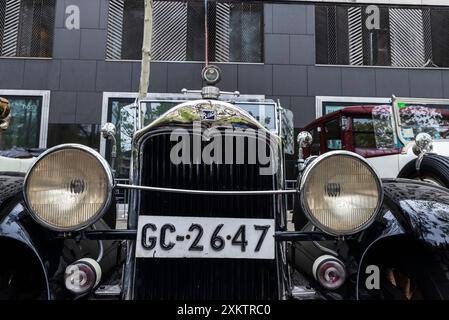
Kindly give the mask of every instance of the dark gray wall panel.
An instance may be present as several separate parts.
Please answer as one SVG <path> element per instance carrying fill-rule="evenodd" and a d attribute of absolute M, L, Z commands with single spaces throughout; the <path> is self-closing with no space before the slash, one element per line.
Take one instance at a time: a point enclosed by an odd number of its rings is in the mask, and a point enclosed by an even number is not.
<path fill-rule="evenodd" d="M 342 95 L 355 96 L 366 96 L 368 97 L 375 96 L 375 72 L 373 69 L 363 68 L 343 68 L 341 72 L 342 72 Z"/>
<path fill-rule="evenodd" d="M 56 0 L 55 21 L 55 28 L 63 28 L 65 23 L 65 10 L 66 6 L 65 5 L 65 1 Z"/>
<path fill-rule="evenodd" d="M 229 64 L 217 64 L 222 71 L 223 72 L 223 76 L 222 80 L 216 85 L 221 89 L 219 90 L 228 91 L 233 91 L 231 92 L 238 90 L 238 67 L 237 65 Z"/>
<path fill-rule="evenodd" d="M 0 59 L 0 88 L 5 89 L 19 89 L 23 88 L 24 68 L 25 60 L 17 59 Z"/>
<path fill-rule="evenodd" d="M 438 98 L 442 98 L 443 96 L 442 74 L 440 70 L 410 70 L 409 73 L 410 89 L 410 93 L 412 97 L 421 97 Z"/>
<path fill-rule="evenodd" d="M 93 60 L 93 59 L 98 60 L 104 60 L 106 52 L 106 30 L 98 29 L 81 29 L 80 54 L 80 59 Z"/>
<path fill-rule="evenodd" d="M 273 5 L 271 4 L 264 4 L 264 33 L 272 33 L 273 31 Z"/>
<path fill-rule="evenodd" d="M 37 88 L 47 90 L 58 90 L 60 82 L 60 60 L 26 60 L 24 68 L 24 80 L 23 89 L 35 89 Z"/>
<path fill-rule="evenodd" d="M 60 89 L 64 91 L 95 91 L 96 69 L 96 61 L 64 60 L 61 64 Z"/>
<path fill-rule="evenodd" d="M 290 35 L 290 64 L 313 65 L 315 61 L 315 37 L 312 35 Z"/>
<path fill-rule="evenodd" d="M 289 40 L 290 36 L 287 34 L 266 34 L 265 37 L 265 63 L 270 64 L 289 64 Z"/>
<path fill-rule="evenodd" d="M 107 29 L 107 16 L 108 4 L 108 0 L 99 0 L 100 4 L 100 11 L 99 24 L 99 28 L 102 29 Z"/>
<path fill-rule="evenodd" d="M 302 5 L 291 5 L 273 4 L 273 33 L 298 34 L 307 34 L 306 10 L 306 6 Z"/>
<path fill-rule="evenodd" d="M 330 67 L 315 66 L 311 67 L 308 67 L 308 96 L 325 95 L 342 95 L 341 74 L 341 68 L 335 67 Z"/>
<path fill-rule="evenodd" d="M 79 59 L 80 46 L 80 42 L 81 30 L 68 30 L 64 28 L 55 29 L 54 39 L 53 58 L 60 59 Z"/>
<path fill-rule="evenodd" d="M 387 68 L 383 69 L 375 69 L 376 77 L 376 96 L 383 97 L 389 97 L 393 94 L 397 96 L 402 96 L 406 97 L 410 96 L 409 79 L 408 75 L 409 71 L 408 69 L 392 69 Z"/>
<path fill-rule="evenodd" d="M 306 23 L 307 21 L 306 30 L 307 34 L 314 35 L 315 33 L 315 6 L 309 5 L 307 6 L 306 7 Z"/>
<path fill-rule="evenodd" d="M 273 65 L 273 95 L 307 95 L 307 67 L 303 66 L 281 65 Z"/>
<path fill-rule="evenodd" d="M 131 91 L 132 64 L 131 62 L 99 61 L 97 64 L 96 91 L 110 91 L 127 92 Z"/>
<path fill-rule="evenodd" d="M 54 91 L 51 93 L 50 106 L 49 119 L 49 123 L 74 123 L 76 115 L 76 103 L 77 93 L 75 92 Z"/>
<path fill-rule="evenodd" d="M 442 71 L 443 89 L 443 97 L 445 98 L 449 98 L 449 70 L 444 70 Z"/>
<path fill-rule="evenodd" d="M 315 119 L 315 97 L 304 96 L 300 97 L 295 96 L 291 97 L 291 101 L 290 110 L 294 112 L 295 116 L 294 119 L 295 127 L 302 127 L 308 123 Z"/>
<path fill-rule="evenodd" d="M 192 89 L 196 89 L 201 88 L 201 76 L 202 64 L 198 63 L 169 63 L 168 66 L 168 73 L 167 80 L 168 84 L 167 88 L 168 92 L 174 92 L 178 93 L 183 88 Z"/>
<path fill-rule="evenodd" d="M 238 67 L 238 90 L 243 94 L 263 94 L 270 95 L 272 94 L 273 74 L 273 65 L 251 65 L 239 64 Z"/>
<path fill-rule="evenodd" d="M 97 123 L 101 123 L 101 114 L 102 94 L 95 92 L 77 92 L 76 109 L 76 115 L 75 122 L 80 124 Z"/>

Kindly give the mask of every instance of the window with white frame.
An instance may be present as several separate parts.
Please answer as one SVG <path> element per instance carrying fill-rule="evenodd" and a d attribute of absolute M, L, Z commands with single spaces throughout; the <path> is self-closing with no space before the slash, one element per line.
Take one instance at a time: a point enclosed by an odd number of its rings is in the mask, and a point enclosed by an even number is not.
<path fill-rule="evenodd" d="M 9 128 L 0 135 L 0 150 L 8 150 L 18 148 L 46 148 L 49 103 L 50 91 L 20 90 L 0 90 L 0 96 L 9 100 L 11 109 L 11 120 Z"/>

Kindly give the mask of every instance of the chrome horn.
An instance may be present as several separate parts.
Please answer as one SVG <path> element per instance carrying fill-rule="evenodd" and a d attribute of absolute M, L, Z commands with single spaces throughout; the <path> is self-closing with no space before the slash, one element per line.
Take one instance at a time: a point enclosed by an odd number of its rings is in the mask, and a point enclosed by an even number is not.
<path fill-rule="evenodd" d="M 11 117 L 10 112 L 10 105 L 8 100 L 0 97 L 0 130 L 6 130 L 9 126 L 10 121 Z"/>
<path fill-rule="evenodd" d="M 297 140 L 299 148 L 298 155 L 298 168 L 300 172 L 305 168 L 304 161 L 304 159 L 303 148 L 307 148 L 311 146 L 313 141 L 313 137 L 312 136 L 309 132 L 305 131 L 301 131 L 297 136 Z"/>
<path fill-rule="evenodd" d="M 101 129 L 101 132 L 104 139 L 113 141 L 112 142 L 111 159 L 111 163 L 110 163 L 112 171 L 115 173 L 115 162 L 117 155 L 117 143 L 115 135 L 116 135 L 116 127 L 113 123 L 107 122 L 109 123 L 105 123 Z"/>
<path fill-rule="evenodd" d="M 415 166 L 416 170 L 419 176 L 420 174 L 420 169 L 422 161 L 425 155 L 426 154 L 433 151 L 433 139 L 428 133 L 422 132 L 416 135 L 413 147 L 413 153 L 418 156 L 417 161 L 416 159 Z"/>

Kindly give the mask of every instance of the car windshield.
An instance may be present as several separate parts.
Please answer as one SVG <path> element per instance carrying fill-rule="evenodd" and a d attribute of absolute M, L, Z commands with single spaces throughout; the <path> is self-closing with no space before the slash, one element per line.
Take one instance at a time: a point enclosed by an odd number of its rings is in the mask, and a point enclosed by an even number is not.
<path fill-rule="evenodd" d="M 449 105 L 436 105 L 412 104 L 398 103 L 401 133 L 403 138 L 408 141 L 412 141 L 418 133 L 424 132 L 430 134 L 434 140 L 449 139 Z"/>
<path fill-rule="evenodd" d="M 259 103 L 237 102 L 233 103 L 239 107 L 243 109 L 256 119 L 260 123 L 266 128 L 270 130 L 276 130 L 276 107 L 275 103 Z M 142 101 L 141 106 L 143 117 L 143 122 L 144 126 L 149 124 L 156 119 L 161 115 L 173 107 L 180 103 L 185 102 L 177 100 L 175 101 L 168 100 L 166 101 Z"/>
<path fill-rule="evenodd" d="M 272 130 L 276 130 L 276 107 L 275 103 L 241 103 L 237 102 L 234 104 L 245 110 L 267 129 Z"/>

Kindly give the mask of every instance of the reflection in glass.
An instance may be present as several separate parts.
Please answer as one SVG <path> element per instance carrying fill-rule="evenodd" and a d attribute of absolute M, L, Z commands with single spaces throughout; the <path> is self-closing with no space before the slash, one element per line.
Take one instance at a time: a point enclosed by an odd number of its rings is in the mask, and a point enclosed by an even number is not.
<path fill-rule="evenodd" d="M 266 104 L 258 104 L 238 103 L 234 103 L 239 107 L 243 109 L 256 119 L 260 123 L 269 130 L 273 130 L 276 129 L 276 107 L 274 103 Z"/>
<path fill-rule="evenodd" d="M 42 97 L 20 96 L 1 96 L 9 100 L 11 108 L 11 114 L 12 118 L 8 130 L 4 132 L 0 135 L 0 150 L 7 150 L 15 148 L 39 148 L 40 126 L 42 102 Z"/>
<path fill-rule="evenodd" d="M 65 143 L 75 143 L 85 145 L 99 151 L 100 133 L 100 124 L 49 124 L 48 129 L 48 137 L 47 146 L 50 147 Z"/>
<path fill-rule="evenodd" d="M 436 140 L 445 139 L 449 139 L 449 106 L 437 105 L 409 105 L 402 103 L 398 103 L 401 125 L 402 135 L 405 140 L 412 141 L 418 133 L 424 132 L 430 134 L 432 138 Z"/>

